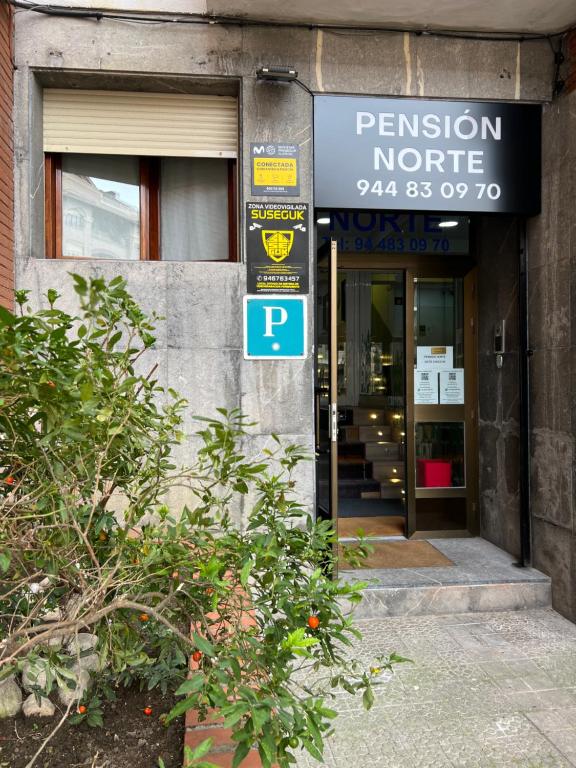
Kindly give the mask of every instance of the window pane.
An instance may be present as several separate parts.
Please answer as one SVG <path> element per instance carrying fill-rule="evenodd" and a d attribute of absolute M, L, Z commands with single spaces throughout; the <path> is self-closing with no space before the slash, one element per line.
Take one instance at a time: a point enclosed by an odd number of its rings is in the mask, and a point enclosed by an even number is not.
<path fill-rule="evenodd" d="M 415 348 L 446 347 L 451 350 L 454 368 L 463 368 L 463 278 L 416 278 L 414 282 L 414 326 Z"/>
<path fill-rule="evenodd" d="M 108 259 L 136 260 L 140 258 L 140 209 L 139 162 L 137 158 L 120 156 L 84 155 L 64 154 L 62 158 L 62 255 L 66 257 L 78 257 Z"/>
<path fill-rule="evenodd" d="M 416 456 L 416 486 L 420 488 L 459 487 L 465 487 L 464 466 L 464 422 L 417 422 L 415 426 Z"/>
<path fill-rule="evenodd" d="M 161 162 L 160 202 L 161 210 L 161 260 L 184 261 L 207 260 L 228 260 L 228 161 L 208 158 L 164 158 Z"/>

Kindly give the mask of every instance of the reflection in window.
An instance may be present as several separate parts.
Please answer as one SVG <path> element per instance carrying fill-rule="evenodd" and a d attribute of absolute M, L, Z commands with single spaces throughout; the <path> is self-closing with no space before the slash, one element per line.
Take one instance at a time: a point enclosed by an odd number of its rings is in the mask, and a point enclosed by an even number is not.
<path fill-rule="evenodd" d="M 420 488 L 465 487 L 464 462 L 464 422 L 417 422 L 415 428 L 416 456 L 416 485 Z"/>
<path fill-rule="evenodd" d="M 81 155 L 64 154 L 62 158 L 62 255 L 89 258 L 120 259 L 136 260 L 140 258 L 140 192 L 138 159 L 123 156 Z"/>
<path fill-rule="evenodd" d="M 414 286 L 414 322 L 415 354 L 418 347 L 443 347 L 452 348 L 453 358 L 453 368 L 463 368 L 464 364 L 463 355 L 463 278 L 416 278 Z"/>

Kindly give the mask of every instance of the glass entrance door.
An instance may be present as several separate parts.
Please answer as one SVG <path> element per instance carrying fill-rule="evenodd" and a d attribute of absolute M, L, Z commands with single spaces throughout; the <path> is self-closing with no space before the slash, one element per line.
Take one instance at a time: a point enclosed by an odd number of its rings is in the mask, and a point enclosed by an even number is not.
<path fill-rule="evenodd" d="M 318 451 L 319 501 L 323 508 L 331 507 L 333 517 L 335 501 L 338 509 L 336 524 L 341 538 L 353 537 L 360 527 L 368 536 L 404 537 L 406 525 L 405 336 L 405 278 L 402 270 L 374 270 L 352 269 L 338 266 L 335 280 L 331 281 L 328 268 L 319 274 L 317 309 L 317 369 Z M 337 439 L 330 441 L 331 418 L 335 411 L 337 418 Z M 336 481 L 332 487 L 330 481 L 330 467 L 336 453 Z"/>
<path fill-rule="evenodd" d="M 337 253 L 336 241 L 331 242 L 330 256 L 319 257 L 317 281 L 316 327 L 317 331 L 317 386 L 316 393 L 318 508 L 321 515 L 333 518 L 341 538 L 353 538 L 361 528 L 366 535 L 380 538 L 460 535 L 475 531 L 475 347 L 473 320 L 473 274 L 463 269 L 450 271 L 441 259 L 418 268 L 398 269 L 399 262 L 383 257 L 365 266 L 357 257 Z"/>
<path fill-rule="evenodd" d="M 410 392 L 407 422 L 407 459 L 410 490 L 408 504 L 408 534 L 421 537 L 433 535 L 457 535 L 475 529 L 476 427 L 476 400 L 474 366 L 475 350 L 473 303 L 474 293 L 474 273 L 454 276 L 441 269 L 434 274 L 421 270 L 407 270 L 407 301 L 412 308 L 410 333 L 407 337 L 407 357 L 411 362 L 406 382 Z"/>

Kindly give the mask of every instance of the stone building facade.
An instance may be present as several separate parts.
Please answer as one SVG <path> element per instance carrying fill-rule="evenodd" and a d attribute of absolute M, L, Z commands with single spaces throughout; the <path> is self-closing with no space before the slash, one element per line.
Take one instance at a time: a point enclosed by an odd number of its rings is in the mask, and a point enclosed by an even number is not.
<path fill-rule="evenodd" d="M 4 1 L 0 5 L 0 304 L 11 307 L 14 283 L 13 249 L 14 245 L 13 232 L 13 205 L 14 201 L 13 184 L 13 138 L 12 115 L 13 96 L 12 31 L 12 16 L 11 7 Z"/>
<path fill-rule="evenodd" d="M 177 24 L 159 16 L 156 23 L 125 23 L 106 14 L 65 16 L 17 9 L 15 15 L 15 197 L 17 204 L 15 243 L 16 286 L 30 289 L 39 305 L 47 288 L 57 286 L 69 303 L 66 272 L 125 276 L 136 300 L 165 317 L 154 353 L 159 362 L 160 382 L 180 390 L 197 414 L 212 414 L 216 407 L 240 408 L 259 424 L 245 447 L 254 453 L 271 444 L 272 434 L 304 444 L 312 454 L 316 448 L 314 343 L 315 227 L 309 229 L 308 357 L 300 360 L 246 360 L 243 353 L 242 297 L 247 293 L 245 203 L 261 199 L 251 193 L 250 142 L 297 144 L 300 152 L 300 189 L 289 201 L 314 206 L 313 169 L 313 95 L 298 85 L 257 80 L 256 71 L 264 65 L 291 65 L 312 94 L 337 94 L 543 104 L 542 213 L 525 221 L 516 215 L 484 216 L 475 223 L 473 238 L 477 259 L 478 493 L 478 533 L 512 554 L 520 556 L 522 448 L 519 384 L 524 358 L 519 317 L 519 244 L 527 224 L 531 426 L 530 433 L 531 529 L 532 563 L 553 577 L 554 604 L 564 614 L 576 620 L 576 532 L 575 465 L 576 411 L 571 398 L 576 385 L 575 326 L 576 215 L 573 204 L 576 181 L 576 98 L 573 75 L 562 93 L 556 95 L 557 65 L 548 39 L 424 35 L 406 31 L 237 23 L 188 23 L 185 14 Z M 189 261 L 89 259 L 46 258 L 43 98 L 47 89 L 159 94 L 206 94 L 237 98 L 240 119 L 235 214 L 238 218 L 237 254 L 203 262 L 201 252 L 191 252 Z M 299 475 L 299 493 L 312 509 L 316 508 L 316 468 L 311 461 Z M 501 369 L 494 365 L 493 326 L 506 317 L 508 332 L 505 363 Z M 185 459 L 195 449 L 194 424 L 191 417 L 186 426 L 189 439 L 179 458 Z M 167 14 L 183 8 L 148 2 L 145 11 Z M 574 42 L 560 36 L 552 41 L 574 56 Z M 0 141 L 0 165 L 10 146 L 3 137 Z M 4 275 L 6 252 L 0 243 L 0 275 Z M 287 199 L 270 195 L 265 201 L 280 203 Z M 0 215 L 10 201 L 0 196 Z"/>

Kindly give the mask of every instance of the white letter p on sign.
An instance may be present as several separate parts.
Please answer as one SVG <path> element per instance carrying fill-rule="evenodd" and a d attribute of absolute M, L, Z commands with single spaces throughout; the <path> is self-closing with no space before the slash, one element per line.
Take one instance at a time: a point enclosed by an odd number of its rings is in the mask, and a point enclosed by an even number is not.
<path fill-rule="evenodd" d="M 284 307 L 264 306 L 265 318 L 265 330 L 264 337 L 273 337 L 274 333 L 273 330 L 274 326 L 282 326 L 288 321 L 288 313 Z M 279 313 L 276 315 L 273 313 Z"/>

